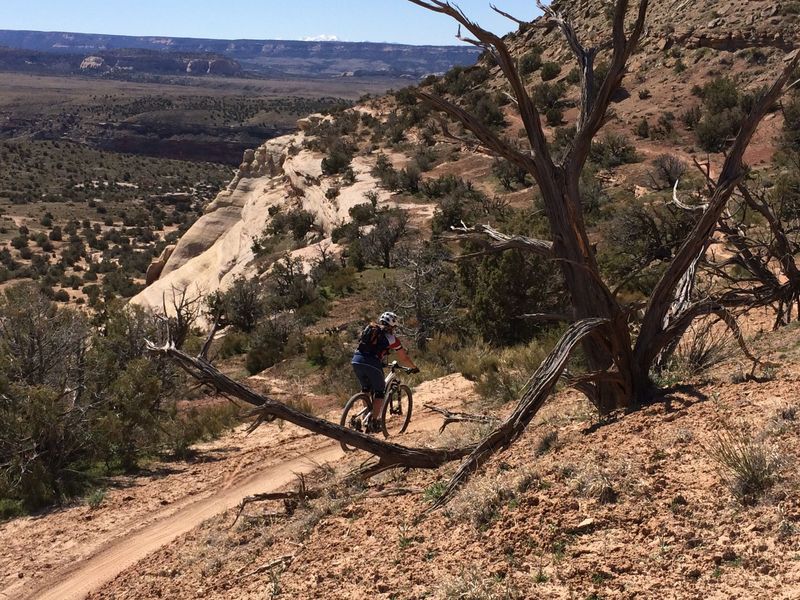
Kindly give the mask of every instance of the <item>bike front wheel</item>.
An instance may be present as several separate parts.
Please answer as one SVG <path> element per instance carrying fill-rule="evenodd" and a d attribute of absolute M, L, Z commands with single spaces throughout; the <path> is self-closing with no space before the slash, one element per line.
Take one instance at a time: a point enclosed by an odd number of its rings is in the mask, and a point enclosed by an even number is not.
<path fill-rule="evenodd" d="M 367 426 L 366 419 L 371 400 L 368 394 L 361 392 L 351 397 L 344 406 L 340 422 L 341 427 L 351 429 L 363 433 L 367 433 Z M 344 441 L 340 442 L 343 451 L 348 452 L 355 451 L 354 447 L 347 445 Z"/>
<path fill-rule="evenodd" d="M 389 392 L 385 399 L 382 414 L 382 432 L 385 437 L 395 436 L 405 432 L 411 419 L 413 406 L 412 393 L 411 389 L 405 385 L 399 385 Z"/>

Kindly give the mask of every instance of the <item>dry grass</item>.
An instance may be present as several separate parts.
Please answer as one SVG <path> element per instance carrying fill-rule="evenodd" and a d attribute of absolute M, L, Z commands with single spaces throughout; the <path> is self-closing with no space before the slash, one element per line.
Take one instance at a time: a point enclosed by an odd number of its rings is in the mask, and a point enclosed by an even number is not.
<path fill-rule="evenodd" d="M 529 597 L 523 589 L 508 578 L 502 579 L 495 577 L 485 577 L 479 568 L 474 567 L 462 571 L 459 575 L 453 576 L 443 582 L 435 597 L 439 600 L 515 600 Z"/>
<path fill-rule="evenodd" d="M 451 518 L 469 521 L 479 530 L 485 529 L 495 521 L 504 507 L 516 507 L 518 496 L 531 489 L 539 489 L 541 481 L 539 475 L 533 470 L 526 468 L 512 470 L 473 478 L 462 490 L 446 510 Z"/>
<path fill-rule="evenodd" d="M 779 479 L 781 462 L 777 454 L 764 440 L 753 437 L 745 433 L 729 430 L 718 433 L 710 444 L 706 448 L 707 453 L 717 465 L 721 475 L 728 485 L 735 498 L 744 505 L 755 505 Z"/>

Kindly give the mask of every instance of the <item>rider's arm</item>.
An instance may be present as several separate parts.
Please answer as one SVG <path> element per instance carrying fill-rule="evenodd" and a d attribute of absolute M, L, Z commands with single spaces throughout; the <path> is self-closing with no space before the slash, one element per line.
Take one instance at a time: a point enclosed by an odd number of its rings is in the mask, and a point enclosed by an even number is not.
<path fill-rule="evenodd" d="M 405 349 L 401 346 L 400 348 L 396 349 L 396 353 L 401 363 L 410 368 L 416 369 L 416 366 L 407 353 Z"/>

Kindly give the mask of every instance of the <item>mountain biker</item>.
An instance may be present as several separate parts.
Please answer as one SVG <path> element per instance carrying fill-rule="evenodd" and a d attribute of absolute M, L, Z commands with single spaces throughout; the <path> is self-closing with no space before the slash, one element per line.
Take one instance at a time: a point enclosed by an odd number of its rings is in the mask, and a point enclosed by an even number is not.
<path fill-rule="evenodd" d="M 420 372 L 413 362 L 394 333 L 398 323 L 398 317 L 395 313 L 387 311 L 381 314 L 377 322 L 371 322 L 362 332 L 358 346 L 353 356 L 351 364 L 364 392 L 374 392 L 374 397 L 371 422 L 367 426 L 368 431 L 376 431 L 379 426 L 384 401 L 385 383 L 383 368 L 383 360 L 390 351 L 395 351 L 400 361 L 410 368 L 412 373 Z"/>

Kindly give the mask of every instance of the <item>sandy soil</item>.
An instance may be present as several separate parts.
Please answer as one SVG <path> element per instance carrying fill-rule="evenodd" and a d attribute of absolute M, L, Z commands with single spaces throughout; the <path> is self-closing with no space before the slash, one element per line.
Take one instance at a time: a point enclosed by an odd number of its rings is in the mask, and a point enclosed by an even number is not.
<path fill-rule="evenodd" d="M 198 458 L 192 463 L 160 464 L 141 476 L 117 479 L 99 508 L 77 505 L 38 516 L 14 520 L 0 526 L 0 596 L 7 598 L 67 600 L 83 598 L 141 560 L 195 528 L 208 519 L 233 508 L 249 495 L 277 490 L 296 480 L 298 475 L 307 473 L 344 457 L 338 443 L 309 434 L 293 425 L 264 425 L 249 437 L 242 427 L 225 438 L 198 447 Z M 452 407 L 470 393 L 471 385 L 458 375 L 419 385 L 415 395 L 416 411 L 408 434 L 435 429 L 440 423 L 439 417 L 421 410 L 425 401 Z M 332 411 L 327 417 L 338 421 L 338 412 Z"/>
<path fill-rule="evenodd" d="M 529 598 L 600 599 L 792 599 L 800 597 L 800 507 L 796 466 L 800 456 L 800 417 L 796 394 L 800 380 L 800 352 L 794 327 L 752 340 L 760 356 L 783 365 L 766 380 L 734 383 L 743 362 L 738 354 L 687 386 L 679 386 L 639 411 L 597 424 L 590 407 L 575 392 L 562 392 L 544 408 L 523 438 L 509 450 L 494 457 L 443 511 L 425 514 L 438 487 L 454 472 L 454 464 L 433 472 L 387 473 L 365 486 L 347 482 L 348 471 L 365 457 L 356 455 L 316 472 L 308 480 L 309 487 L 327 490 L 326 495 L 289 515 L 278 502 L 250 504 L 235 526 L 233 510 L 211 518 L 141 560 L 89 595 L 92 600 L 169 598 L 176 599 L 252 600 L 267 598 L 380 599 Z M 737 502 L 709 451 L 722 431 L 743 431 L 779 459 L 782 465 L 777 483 L 752 507 Z M 453 403 L 471 396 L 468 383 L 456 375 L 419 387 L 418 402 L 432 391 Z M 409 443 L 444 441 L 415 418 L 417 430 L 406 438 Z M 470 433 L 465 428 L 451 430 L 450 443 Z"/>

